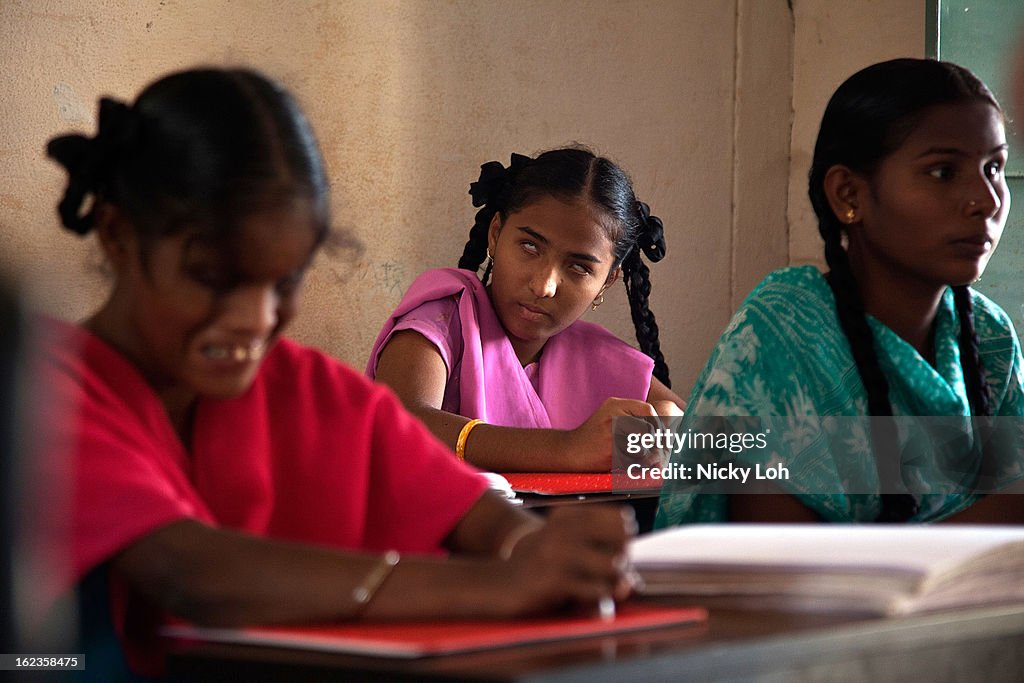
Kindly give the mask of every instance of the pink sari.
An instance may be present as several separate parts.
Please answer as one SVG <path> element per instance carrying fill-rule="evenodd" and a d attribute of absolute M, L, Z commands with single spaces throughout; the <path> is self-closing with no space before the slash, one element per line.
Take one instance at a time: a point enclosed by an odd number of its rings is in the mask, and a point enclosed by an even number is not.
<path fill-rule="evenodd" d="M 466 417 L 482 419 L 492 424 L 515 427 L 571 429 L 580 426 L 609 396 L 645 400 L 650 386 L 653 361 L 597 324 L 577 321 L 547 341 L 538 364 L 536 383 L 521 365 L 491 303 L 486 289 L 474 273 L 465 270 L 446 268 L 427 271 L 417 278 L 381 331 L 371 352 L 366 374 L 374 378 L 380 353 L 397 329 L 415 329 L 438 348 L 450 371 L 458 368 L 458 376 L 449 376 L 449 388 L 458 380 L 458 413 Z M 453 329 L 461 328 L 461 340 L 447 338 L 444 329 L 449 326 L 403 325 L 399 319 L 422 305 L 452 299 L 453 314 L 459 318 Z M 461 358 L 448 357 L 452 348 L 461 348 Z"/>

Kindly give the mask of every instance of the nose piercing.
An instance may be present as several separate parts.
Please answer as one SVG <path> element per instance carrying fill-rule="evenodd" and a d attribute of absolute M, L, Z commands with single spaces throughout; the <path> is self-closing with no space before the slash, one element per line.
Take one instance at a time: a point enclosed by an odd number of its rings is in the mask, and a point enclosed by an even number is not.
<path fill-rule="evenodd" d="M 976 206 L 977 206 L 977 202 L 974 200 L 969 200 L 968 205 L 968 206 L 972 208 Z"/>

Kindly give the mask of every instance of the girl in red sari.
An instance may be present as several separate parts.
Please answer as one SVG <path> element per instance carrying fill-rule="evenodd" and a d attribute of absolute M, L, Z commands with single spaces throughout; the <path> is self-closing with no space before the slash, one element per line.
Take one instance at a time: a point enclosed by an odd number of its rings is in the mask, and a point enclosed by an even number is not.
<path fill-rule="evenodd" d="M 115 274 L 110 297 L 80 325 L 49 320 L 44 367 L 44 381 L 77 410 L 51 422 L 70 446 L 73 463 L 72 558 L 83 601 L 85 650 L 103 650 L 105 637 L 116 633 L 134 671 L 159 672 L 156 627 L 167 614 L 208 625 L 424 617 L 513 616 L 626 596 L 631 588 L 621 560 L 632 522 L 614 507 L 561 510 L 544 522 L 487 493 L 482 477 L 452 456 L 391 394 L 335 360 L 281 336 L 297 310 L 303 276 L 328 231 L 327 179 L 311 129 L 292 98 L 279 86 L 254 71 L 206 69 L 172 74 L 147 87 L 133 104 L 102 100 L 97 135 L 56 137 L 47 150 L 68 172 L 70 182 L 59 209 L 64 227 L 81 235 L 94 233 Z"/>

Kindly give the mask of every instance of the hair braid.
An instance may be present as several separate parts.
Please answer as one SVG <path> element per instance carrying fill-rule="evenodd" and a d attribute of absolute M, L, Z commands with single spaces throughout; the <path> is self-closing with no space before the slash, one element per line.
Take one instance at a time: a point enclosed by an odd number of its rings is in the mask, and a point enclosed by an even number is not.
<path fill-rule="evenodd" d="M 961 361 L 967 392 L 973 416 L 990 416 L 992 412 L 990 391 L 984 366 L 979 351 L 979 340 L 974 325 L 973 304 L 968 286 L 953 286 L 954 300 L 960 324 L 959 343 Z"/>
<path fill-rule="evenodd" d="M 458 263 L 458 267 L 466 270 L 477 271 L 486 258 L 488 243 L 488 232 L 490 224 L 498 209 L 491 205 L 485 205 L 476 214 L 474 223 L 471 229 L 461 257 Z"/>
<path fill-rule="evenodd" d="M 633 249 L 622 263 L 623 278 L 630 307 L 631 316 L 640 350 L 655 361 L 653 375 L 667 387 L 672 387 L 668 367 L 660 349 L 659 330 L 654 314 L 649 308 L 649 299 L 651 288 L 649 269 L 640 256 L 639 249 Z"/>
<path fill-rule="evenodd" d="M 986 373 L 979 349 L 980 344 L 974 324 L 973 303 L 968 285 L 953 286 L 954 300 L 960 325 L 959 342 L 961 364 L 975 428 L 979 435 L 977 442 L 979 444 L 980 462 L 976 487 L 981 491 L 992 489 L 998 482 L 998 465 L 993 448 L 985 449 L 984 444 L 991 437 L 993 424 L 991 418 L 993 413 L 991 395 Z"/>
<path fill-rule="evenodd" d="M 867 322 L 857 283 L 850 268 L 847 253 L 841 244 L 840 229 L 834 218 L 827 216 L 822 219 L 820 228 L 825 241 L 825 255 L 830 268 L 829 283 L 835 298 L 838 318 L 851 347 L 851 352 L 867 394 L 869 415 L 880 419 L 872 419 L 870 431 L 880 484 L 903 481 L 898 452 L 891 452 L 899 440 L 895 422 L 891 418 L 893 411 L 888 394 L 888 382 L 880 366 L 874 343 L 874 336 Z M 885 494 L 881 493 L 881 509 L 875 521 L 883 523 L 903 523 L 917 513 L 918 505 L 912 496 L 906 493 Z"/>
<path fill-rule="evenodd" d="M 822 231 L 825 238 L 825 256 L 830 269 L 828 281 L 835 298 L 838 318 L 850 345 L 852 354 L 862 381 L 867 392 L 868 413 L 873 416 L 885 416 L 894 414 L 888 395 L 888 382 L 880 366 L 874 346 L 874 337 L 865 317 L 863 305 L 857 284 L 849 265 L 847 254 L 842 245 L 838 228 L 834 226 Z"/>
<path fill-rule="evenodd" d="M 623 281 L 626 289 L 637 340 L 641 350 L 655 361 L 653 375 L 670 389 L 671 385 L 668 366 L 660 349 L 659 330 L 654 314 L 649 308 L 649 300 L 651 289 L 650 272 L 642 257 L 644 254 L 653 264 L 661 261 L 666 254 L 663 223 L 660 218 L 651 215 L 649 206 L 634 197 L 633 206 L 637 220 L 635 243 L 622 258 Z"/>

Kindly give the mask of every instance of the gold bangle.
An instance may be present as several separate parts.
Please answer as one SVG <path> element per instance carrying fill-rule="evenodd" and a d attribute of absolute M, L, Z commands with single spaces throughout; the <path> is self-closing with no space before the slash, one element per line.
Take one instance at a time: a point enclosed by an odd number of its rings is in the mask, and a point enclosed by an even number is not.
<path fill-rule="evenodd" d="M 359 616 L 376 594 L 380 587 L 390 575 L 400 560 L 400 555 L 397 551 L 391 550 L 383 555 L 377 563 L 367 574 L 359 585 L 352 590 L 352 599 L 357 604 L 353 616 Z"/>
<path fill-rule="evenodd" d="M 459 460 L 465 460 L 465 453 L 466 443 L 471 432 L 476 426 L 484 422 L 482 419 L 472 419 L 463 426 L 458 436 L 455 451 L 456 455 Z"/>

